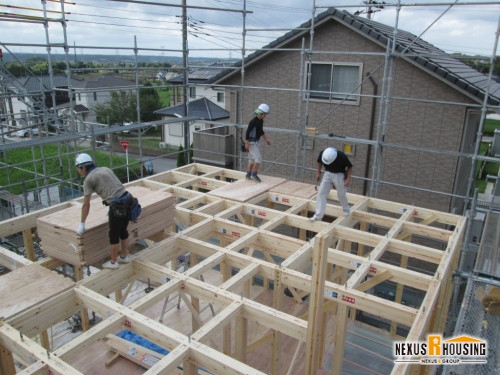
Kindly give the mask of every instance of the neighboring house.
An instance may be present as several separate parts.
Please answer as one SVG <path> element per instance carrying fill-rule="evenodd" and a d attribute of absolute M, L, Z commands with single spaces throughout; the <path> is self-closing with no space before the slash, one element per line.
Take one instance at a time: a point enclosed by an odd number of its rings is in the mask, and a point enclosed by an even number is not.
<path fill-rule="evenodd" d="M 253 110 L 262 102 L 269 104 L 271 113 L 266 117 L 264 128 L 271 139 L 272 146 L 262 146 L 264 161 L 262 173 L 315 183 L 315 168 L 317 155 L 325 146 L 333 146 L 347 151 L 354 166 L 353 170 L 354 180 L 350 188 L 350 192 L 368 195 L 372 190 L 372 172 L 378 171 L 377 197 L 461 214 L 464 209 L 463 199 L 452 198 L 451 194 L 468 196 L 467 186 L 473 165 L 471 157 L 464 154 L 473 154 L 487 82 L 487 77 L 430 44 L 405 31 L 398 30 L 396 38 L 395 57 L 386 59 L 387 46 L 394 36 L 394 28 L 334 8 L 330 8 L 314 18 L 314 33 L 313 46 L 302 47 L 311 40 L 309 21 L 246 58 L 244 62 L 245 72 L 244 88 L 240 89 L 241 73 L 239 69 L 226 70 L 212 80 L 212 84 L 226 87 L 226 108 L 231 114 L 231 123 L 246 125 L 253 116 Z M 491 83 L 489 105 L 498 107 L 500 100 L 500 84 Z M 297 160 L 311 170 L 302 176 L 295 176 Z M 376 141 L 383 146 L 381 154 L 375 155 L 375 143 L 366 140 Z M 320 136 L 307 136 L 307 127 Z M 379 96 L 383 94 L 391 98 L 390 104 Z M 392 70 L 392 74 L 383 74 L 387 67 Z M 384 82 L 384 76 L 395 79 Z M 234 66 L 242 67 L 241 61 Z"/>
<path fill-rule="evenodd" d="M 88 108 L 81 104 L 73 104 L 72 109 L 69 103 L 66 103 L 57 107 L 58 118 L 63 122 L 65 129 L 78 129 L 82 127 L 80 124 L 83 122 L 88 122 L 90 117 L 95 118 L 93 112 Z"/>
<path fill-rule="evenodd" d="M 136 86 L 135 82 L 130 81 L 111 75 L 105 75 L 79 82 L 72 87 L 75 93 L 75 103 L 91 110 L 98 104 L 103 104 L 109 101 L 111 96 L 111 92 L 116 91 L 136 91 Z M 96 121 L 95 113 L 93 111 L 86 113 L 85 121 L 94 122 Z M 77 129 L 81 131 L 85 129 Z"/>
<path fill-rule="evenodd" d="M 188 103 L 187 108 L 188 113 L 187 116 L 200 118 L 190 124 L 190 139 L 193 140 L 193 132 L 207 129 L 213 126 L 204 121 L 215 121 L 226 122 L 229 117 L 229 112 L 206 98 L 201 98 Z M 183 122 L 173 123 L 163 126 L 162 131 L 162 142 L 172 146 L 184 146 L 184 139 Z M 169 119 L 177 117 L 186 117 L 184 105 L 182 104 L 171 107 L 158 110 L 153 113 L 162 116 L 162 119 Z"/>
<path fill-rule="evenodd" d="M 179 73 L 175 73 L 166 71 L 167 72 L 159 72 L 155 75 L 155 79 L 159 81 L 166 82 L 170 79 L 177 76 L 178 74 Z"/>
<path fill-rule="evenodd" d="M 70 100 L 68 93 L 68 89 L 69 85 L 74 85 L 77 81 L 61 75 L 51 77 L 47 75 L 45 76 L 13 77 L 5 84 L 7 89 L 10 94 L 3 106 L 5 109 L 6 119 L 11 126 L 22 127 L 43 125 L 46 120 L 53 124 L 55 119 L 50 116 L 56 114 L 52 109 L 69 104 Z M 52 90 L 54 86 L 57 90 Z"/>
<path fill-rule="evenodd" d="M 188 100 L 191 101 L 204 97 L 223 107 L 225 106 L 225 90 L 217 90 L 207 84 L 217 75 L 232 65 L 233 64 L 218 62 L 220 63 L 214 63 L 206 67 L 199 68 L 190 70 L 188 73 Z M 184 102 L 183 93 L 183 85 L 184 79 L 182 74 L 167 80 L 168 83 L 172 85 L 173 91 L 171 106 L 175 106 Z"/>

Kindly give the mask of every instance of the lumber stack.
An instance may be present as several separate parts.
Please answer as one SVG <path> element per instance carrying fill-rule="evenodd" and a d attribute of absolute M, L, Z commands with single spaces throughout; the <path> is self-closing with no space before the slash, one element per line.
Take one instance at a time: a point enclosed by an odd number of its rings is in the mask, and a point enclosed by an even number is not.
<path fill-rule="evenodd" d="M 52 257 L 77 266 L 81 266 L 98 262 L 109 256 L 108 222 L 108 207 L 104 206 L 100 198 L 94 194 L 91 204 L 90 212 L 85 224 L 85 233 L 80 237 L 75 232 L 80 222 L 81 212 L 81 204 L 41 217 L 37 219 L 37 225 L 42 247 L 44 253 Z M 137 223 L 131 222 L 128 227 L 129 235 L 129 245 L 147 238 L 164 230 L 174 224 L 175 197 L 171 194 L 163 191 L 154 190 L 140 186 L 131 186 L 126 188 L 133 196 L 138 198 L 142 208 L 142 213 Z"/>

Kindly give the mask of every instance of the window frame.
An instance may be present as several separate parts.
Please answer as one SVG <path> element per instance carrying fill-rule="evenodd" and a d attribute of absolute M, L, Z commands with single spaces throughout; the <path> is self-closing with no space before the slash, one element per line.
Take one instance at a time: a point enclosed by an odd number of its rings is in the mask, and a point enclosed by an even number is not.
<path fill-rule="evenodd" d="M 189 98 L 192 99 L 196 99 L 196 86 L 189 86 Z"/>
<path fill-rule="evenodd" d="M 312 101 L 334 103 L 339 103 L 349 105 L 359 105 L 360 99 L 362 77 L 363 67 L 363 63 L 345 62 L 332 62 L 312 61 L 307 64 L 308 77 L 306 84 L 305 99 L 309 98 Z M 356 88 L 352 95 L 350 99 L 348 94 L 346 99 L 346 93 L 341 93 L 337 91 L 332 91 L 333 70 L 335 66 L 342 67 L 354 67 L 358 68 L 357 77 Z M 330 66 L 330 76 L 329 74 L 330 82 L 330 91 L 324 91 L 325 95 L 318 94 L 319 90 L 315 93 L 311 93 L 312 89 L 308 81 L 313 80 L 312 69 L 315 66 Z"/>

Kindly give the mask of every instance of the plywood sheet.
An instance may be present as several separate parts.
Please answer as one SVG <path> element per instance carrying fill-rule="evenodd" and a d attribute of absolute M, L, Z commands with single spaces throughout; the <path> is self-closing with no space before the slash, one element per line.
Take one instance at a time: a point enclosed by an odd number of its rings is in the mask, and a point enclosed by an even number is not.
<path fill-rule="evenodd" d="M 255 197 L 270 190 L 274 187 L 286 181 L 285 179 L 281 178 L 259 175 L 262 181 L 263 182 L 258 183 L 251 180 L 239 180 L 216 189 L 208 193 L 207 194 L 222 198 L 229 199 L 240 202 L 246 202 Z"/>
<path fill-rule="evenodd" d="M 0 318 L 7 318 L 14 315 L 51 297 L 74 286 L 74 282 L 38 264 L 31 264 L 12 271 L 2 276 L 0 284 Z"/>
<path fill-rule="evenodd" d="M 300 198 L 309 199 L 313 197 L 317 192 L 314 185 L 298 182 L 291 181 L 287 181 L 283 183 L 276 186 L 269 190 L 272 193 L 287 195 L 296 197 Z"/>
<path fill-rule="evenodd" d="M 52 257 L 74 265 L 82 265 L 93 264 L 104 259 L 109 256 L 108 223 L 108 207 L 104 206 L 99 198 L 91 200 L 90 212 L 85 225 L 86 229 L 83 235 L 79 236 L 75 233 L 80 221 L 81 206 L 77 205 L 39 218 L 37 222 L 38 231 L 44 253 Z M 174 224 L 175 197 L 170 193 L 139 186 L 131 186 L 126 189 L 133 195 L 138 198 L 142 207 L 142 213 L 137 223 L 130 222 L 128 229 L 130 245 L 138 241 L 160 232 Z"/>

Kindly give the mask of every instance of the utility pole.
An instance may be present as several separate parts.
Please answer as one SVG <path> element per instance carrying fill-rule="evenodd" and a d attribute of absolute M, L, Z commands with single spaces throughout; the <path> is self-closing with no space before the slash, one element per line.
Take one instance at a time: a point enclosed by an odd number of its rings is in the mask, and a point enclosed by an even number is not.
<path fill-rule="evenodd" d="M 182 0 L 182 28 L 183 50 L 183 75 L 184 97 L 184 116 L 187 117 L 188 115 L 189 85 L 188 74 L 188 51 L 187 28 L 187 7 L 186 0 Z M 186 164 L 190 163 L 189 153 L 190 145 L 190 130 L 189 121 L 183 121 L 184 141 L 184 159 Z"/>
<path fill-rule="evenodd" d="M 366 10 L 358 11 L 355 12 L 354 15 L 358 15 L 365 14 L 367 15 L 367 19 L 371 19 L 372 18 L 372 14 L 381 10 L 385 8 L 384 7 L 383 4 L 387 4 L 383 1 L 367 0 L 362 2 L 367 5 Z"/>

